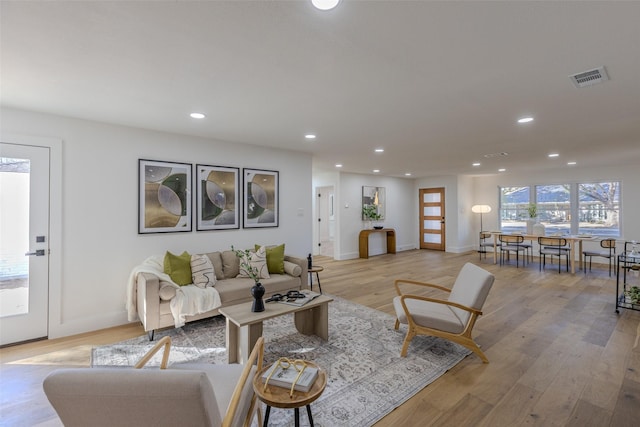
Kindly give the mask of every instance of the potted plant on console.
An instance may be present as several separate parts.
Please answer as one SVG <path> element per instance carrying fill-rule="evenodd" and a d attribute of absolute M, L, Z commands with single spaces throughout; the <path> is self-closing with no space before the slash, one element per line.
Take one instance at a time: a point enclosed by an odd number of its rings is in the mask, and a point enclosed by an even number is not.
<path fill-rule="evenodd" d="M 362 212 L 363 220 L 368 222 L 366 228 L 372 228 L 371 225 L 373 221 L 380 221 L 382 214 L 378 213 L 377 206 L 373 205 L 363 205 Z M 384 228 L 380 225 L 376 225 L 372 227 L 378 230 Z"/>

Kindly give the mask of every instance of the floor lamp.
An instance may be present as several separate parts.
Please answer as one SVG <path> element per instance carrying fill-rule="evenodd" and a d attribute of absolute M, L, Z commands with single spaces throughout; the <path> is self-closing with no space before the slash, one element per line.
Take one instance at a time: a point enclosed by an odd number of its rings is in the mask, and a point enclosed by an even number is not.
<path fill-rule="evenodd" d="M 491 212 L 491 207 L 488 205 L 473 205 L 471 209 L 473 213 L 478 213 L 480 214 L 481 226 L 481 230 L 479 231 L 483 231 L 482 216 L 482 214 Z"/>
<path fill-rule="evenodd" d="M 481 224 L 479 236 L 479 247 L 481 251 L 482 249 L 480 246 L 482 242 L 482 240 L 481 236 L 483 229 L 482 218 L 482 214 L 491 212 L 491 207 L 488 205 L 473 205 L 471 209 L 473 213 L 479 213 L 480 215 Z"/>

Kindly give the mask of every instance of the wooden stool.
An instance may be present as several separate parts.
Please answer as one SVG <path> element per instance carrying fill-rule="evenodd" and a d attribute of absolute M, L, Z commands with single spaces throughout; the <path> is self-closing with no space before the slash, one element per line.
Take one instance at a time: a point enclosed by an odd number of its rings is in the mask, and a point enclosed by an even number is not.
<path fill-rule="evenodd" d="M 295 391 L 292 397 L 290 395 L 290 389 L 273 385 L 268 385 L 264 391 L 264 382 L 261 375 L 268 370 L 271 366 L 264 367 L 260 372 L 256 373 L 253 379 L 253 389 L 259 399 L 267 405 L 263 426 L 267 427 L 271 407 L 286 408 L 294 408 L 295 414 L 295 426 L 299 427 L 299 407 L 306 406 L 308 418 L 311 426 L 314 426 L 310 405 L 314 401 L 320 396 L 326 387 L 327 379 L 326 372 L 315 364 L 311 362 L 307 362 L 308 366 L 314 367 L 319 369 L 318 376 L 311 389 L 307 392 Z"/>
<path fill-rule="evenodd" d="M 324 268 L 321 266 L 312 266 L 312 267 L 308 269 L 309 277 L 310 289 L 313 290 L 313 273 L 317 274 L 316 275 L 319 291 L 320 289 L 320 294 L 322 294 L 322 291 L 319 276 L 319 272 L 323 271 Z"/>

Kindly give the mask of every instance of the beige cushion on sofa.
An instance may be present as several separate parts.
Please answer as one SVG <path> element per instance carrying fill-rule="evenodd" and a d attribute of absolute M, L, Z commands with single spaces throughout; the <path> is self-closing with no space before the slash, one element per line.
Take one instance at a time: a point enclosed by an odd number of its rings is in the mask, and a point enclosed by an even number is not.
<path fill-rule="evenodd" d="M 238 277 L 250 277 L 248 269 L 252 267 L 260 279 L 266 279 L 270 278 L 266 258 L 266 248 L 263 246 L 256 251 L 245 255 L 240 262 L 240 267 Z"/>
<path fill-rule="evenodd" d="M 220 251 L 218 251 L 205 254 L 209 257 L 213 266 L 216 277 L 216 279 L 221 280 L 225 278 L 224 275 L 222 255 Z"/>
<path fill-rule="evenodd" d="M 223 266 L 224 274 L 224 278 L 235 278 L 239 273 L 240 265 L 239 259 L 236 254 L 232 251 L 223 251 L 221 255 L 222 257 Z"/>
<path fill-rule="evenodd" d="M 300 276 L 302 272 L 302 268 L 297 264 L 288 261 L 284 261 L 284 272 L 294 277 L 298 277 Z"/>
<path fill-rule="evenodd" d="M 168 282 L 164 281 L 160 281 L 160 285 L 158 293 L 161 300 L 165 300 L 166 301 L 170 300 L 175 297 L 177 289 L 174 285 Z"/>
<path fill-rule="evenodd" d="M 213 265 L 208 256 L 200 254 L 192 254 L 191 259 L 192 283 L 196 286 L 203 289 L 205 288 L 214 286 L 216 282 L 216 278 Z"/>

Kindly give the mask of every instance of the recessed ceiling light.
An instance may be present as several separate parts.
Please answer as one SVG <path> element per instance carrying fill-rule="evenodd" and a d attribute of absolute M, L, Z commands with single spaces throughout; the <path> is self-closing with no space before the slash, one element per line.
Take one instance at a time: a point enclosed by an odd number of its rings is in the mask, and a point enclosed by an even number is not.
<path fill-rule="evenodd" d="M 336 164 L 335 166 L 336 168 L 340 168 L 344 166 L 341 164 Z"/>
<path fill-rule="evenodd" d="M 403 175 L 407 176 L 411 176 L 413 174 L 409 173 L 406 173 Z"/>
<path fill-rule="evenodd" d="M 381 171 L 378 169 L 374 169 L 373 171 L 374 173 L 378 173 Z"/>
<path fill-rule="evenodd" d="M 375 151 L 376 153 L 380 153 L 384 152 L 384 149 L 382 148 L 379 148 L 375 149 Z"/>
<path fill-rule="evenodd" d="M 532 122 L 535 119 L 532 117 L 525 117 L 518 119 L 518 123 L 520 123 L 520 124 Z"/>
<path fill-rule="evenodd" d="M 311 0 L 312 5 L 318 9 L 321 10 L 329 10 L 335 8 L 338 4 L 340 0 Z"/>
<path fill-rule="evenodd" d="M 314 134 L 306 134 L 305 137 L 307 139 L 316 139 L 316 135 Z"/>
<path fill-rule="evenodd" d="M 501 168 L 497 170 L 500 172 L 504 172 L 507 170 L 505 168 Z"/>
<path fill-rule="evenodd" d="M 552 154 L 548 154 L 548 157 L 552 158 L 559 157 L 559 154 L 557 153 L 550 153 Z"/>
<path fill-rule="evenodd" d="M 471 165 L 475 167 L 482 165 L 480 164 L 482 163 L 477 162 L 476 162 Z"/>
<path fill-rule="evenodd" d="M 206 117 L 205 114 L 196 112 L 194 112 L 190 114 L 190 118 L 191 117 L 195 119 L 202 119 Z"/>
<path fill-rule="evenodd" d="M 575 165 L 578 163 L 574 161 L 569 161 L 571 162 L 567 162 L 567 165 Z"/>

